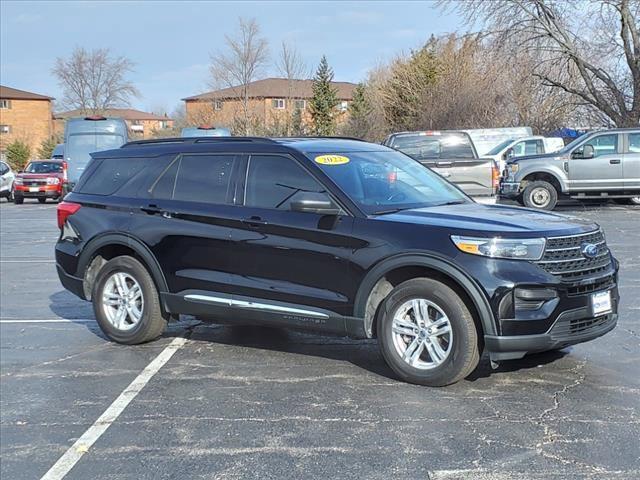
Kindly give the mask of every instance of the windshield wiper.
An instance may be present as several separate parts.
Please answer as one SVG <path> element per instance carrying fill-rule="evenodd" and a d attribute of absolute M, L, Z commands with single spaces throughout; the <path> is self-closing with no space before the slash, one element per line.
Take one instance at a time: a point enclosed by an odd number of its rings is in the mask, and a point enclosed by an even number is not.
<path fill-rule="evenodd" d="M 371 214 L 375 215 L 379 215 L 390 214 L 405 210 L 408 210 L 414 207 L 402 207 L 400 208 L 394 208 L 376 211 Z"/>
<path fill-rule="evenodd" d="M 464 200 L 452 200 L 454 201 L 449 201 L 441 204 L 433 205 L 438 207 L 441 206 L 456 205 L 466 203 L 468 203 Z"/>

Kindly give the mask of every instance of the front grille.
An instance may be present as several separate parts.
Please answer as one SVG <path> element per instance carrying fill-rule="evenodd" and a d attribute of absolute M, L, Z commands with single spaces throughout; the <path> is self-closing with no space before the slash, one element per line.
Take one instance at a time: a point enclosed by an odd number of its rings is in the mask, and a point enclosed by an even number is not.
<path fill-rule="evenodd" d="M 42 180 L 23 180 L 23 185 L 26 186 L 42 186 L 47 184 L 46 178 Z"/>
<path fill-rule="evenodd" d="M 594 318 L 576 318 L 570 313 L 560 317 L 549 332 L 550 335 L 553 340 L 563 342 L 563 341 L 572 342 L 578 341 L 596 336 L 601 332 L 605 331 L 615 323 L 617 317 L 613 314 L 602 315 Z"/>
<path fill-rule="evenodd" d="M 612 275 L 603 278 L 598 280 L 593 283 L 588 284 L 569 287 L 567 290 L 567 293 L 569 297 L 582 295 L 589 294 L 594 292 L 607 290 L 615 286 L 614 276 Z"/>
<path fill-rule="evenodd" d="M 611 257 L 601 229 L 587 234 L 548 238 L 543 258 L 535 263 L 542 268 L 553 275 L 559 276 L 562 280 L 570 282 L 590 277 L 609 270 L 611 263 Z M 582 253 L 581 245 L 585 243 L 597 245 L 597 252 L 595 258 L 587 258 Z"/>

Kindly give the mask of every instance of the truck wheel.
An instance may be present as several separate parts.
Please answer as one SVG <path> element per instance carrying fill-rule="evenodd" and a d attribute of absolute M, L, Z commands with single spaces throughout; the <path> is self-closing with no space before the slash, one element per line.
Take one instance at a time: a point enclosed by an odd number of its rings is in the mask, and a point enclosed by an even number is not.
<path fill-rule="evenodd" d="M 161 335 L 167 324 L 160 306 L 159 294 L 151 276 L 144 266 L 135 258 L 128 256 L 119 256 L 105 263 L 98 273 L 97 277 L 92 290 L 92 299 L 95 315 L 99 325 L 107 337 L 114 341 L 124 344 L 137 344 L 150 341 Z"/>
<path fill-rule="evenodd" d="M 553 185 L 545 181 L 538 180 L 529 183 L 523 191 L 523 202 L 526 207 L 547 210 L 553 210 L 557 204 L 558 197 L 558 193 Z"/>
<path fill-rule="evenodd" d="M 42 204 L 44 204 L 46 202 L 46 198 L 38 198 L 38 202 Z"/>
<path fill-rule="evenodd" d="M 472 372 L 478 364 L 479 359 L 478 336 L 471 313 L 461 298 L 448 286 L 438 281 L 425 278 L 417 278 L 402 283 L 394 288 L 385 300 L 377 319 L 377 333 L 382 354 L 390 368 L 403 380 L 412 383 L 430 386 L 444 386 L 457 382 Z"/>
<path fill-rule="evenodd" d="M 633 197 L 629 198 L 615 199 L 614 202 L 618 204 L 627 205 L 640 205 L 640 197 Z"/>
<path fill-rule="evenodd" d="M 14 203 L 20 205 L 18 204 L 23 204 L 24 200 L 24 197 L 20 196 L 14 196 Z"/>

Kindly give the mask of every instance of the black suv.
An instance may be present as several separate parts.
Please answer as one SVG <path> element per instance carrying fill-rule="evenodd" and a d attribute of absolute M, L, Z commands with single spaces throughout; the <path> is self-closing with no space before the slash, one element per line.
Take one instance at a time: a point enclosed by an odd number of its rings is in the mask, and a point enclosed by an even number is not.
<path fill-rule="evenodd" d="M 130 142 L 119 149 L 97 153 L 76 186 L 57 209 L 61 234 L 56 247 L 57 270 L 64 287 L 93 304 L 97 320 L 106 335 L 119 343 L 138 344 L 160 336 L 169 320 L 183 313 L 219 323 L 250 323 L 307 329 L 360 338 L 378 337 L 382 354 L 395 373 L 406 381 L 435 386 L 451 384 L 471 373 L 485 348 L 493 361 L 522 358 L 526 353 L 557 349 L 601 336 L 615 327 L 619 300 L 617 282 L 618 264 L 606 246 L 604 234 L 597 225 L 559 215 L 505 206 L 487 206 L 475 203 L 459 189 L 408 156 L 386 147 L 355 140 L 322 138 L 284 139 L 221 137 Z"/>

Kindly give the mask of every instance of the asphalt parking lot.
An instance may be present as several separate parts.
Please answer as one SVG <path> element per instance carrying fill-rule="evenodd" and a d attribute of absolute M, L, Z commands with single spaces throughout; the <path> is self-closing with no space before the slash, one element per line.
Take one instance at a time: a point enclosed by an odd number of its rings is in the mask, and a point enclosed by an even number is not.
<path fill-rule="evenodd" d="M 172 478 L 381 478 L 459 479 L 564 478 L 633 479 L 640 475 L 640 208 L 611 205 L 562 207 L 564 213 L 592 219 L 604 227 L 610 247 L 621 262 L 621 310 L 618 328 L 603 338 L 555 353 L 541 354 L 502 364 L 492 371 L 486 358 L 470 378 L 448 388 L 432 389 L 398 382 L 386 367 L 375 342 L 308 335 L 283 330 L 207 325 L 186 317 L 172 326 L 161 339 L 143 346 L 125 347 L 106 341 L 95 323 L 91 306 L 63 290 L 56 276 L 53 249 L 57 234 L 54 204 L 26 203 L 18 207 L 3 200 L 0 205 L 0 428 L 1 478 L 6 479 L 38 479 L 56 465 L 69 479 Z M 118 415 L 101 416 L 115 405 Z"/>

